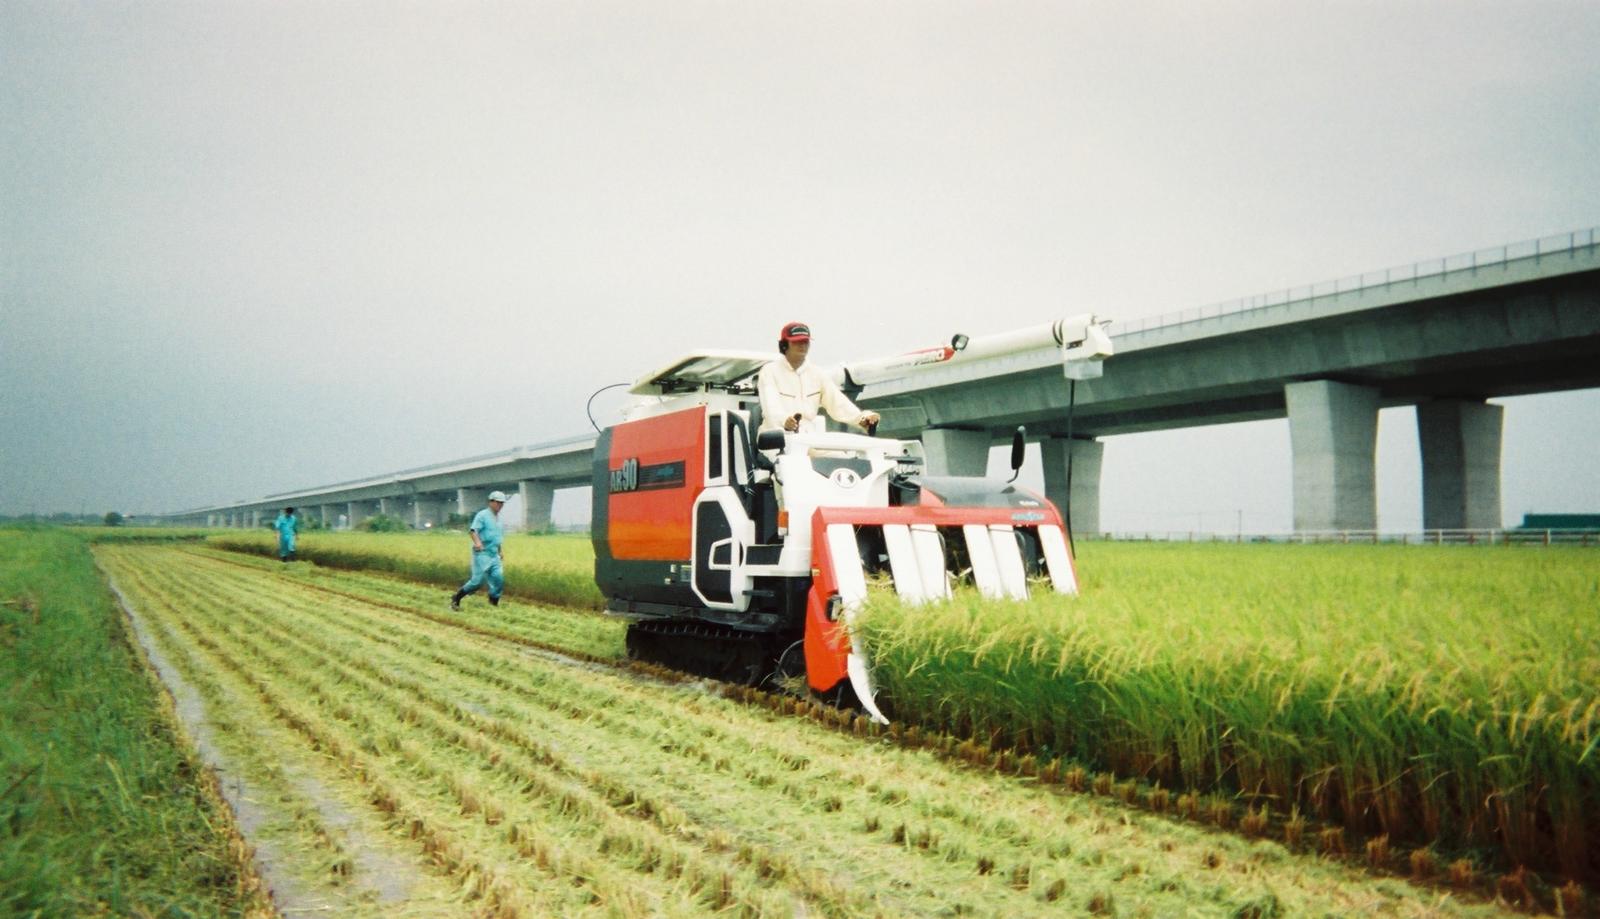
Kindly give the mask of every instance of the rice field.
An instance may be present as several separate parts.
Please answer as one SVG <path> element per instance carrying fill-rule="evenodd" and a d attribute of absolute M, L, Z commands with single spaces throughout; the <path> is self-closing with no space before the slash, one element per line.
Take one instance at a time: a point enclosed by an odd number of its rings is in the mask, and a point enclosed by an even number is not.
<path fill-rule="evenodd" d="M 931 750 L 847 733 L 726 697 L 719 688 L 692 681 L 662 681 L 606 663 L 604 618 L 513 602 L 442 614 L 437 590 L 383 578 L 180 547 L 105 545 L 95 551 L 153 658 L 191 695 L 230 776 L 262 804 L 256 835 L 275 856 L 273 894 L 293 897 L 287 912 L 398 916 L 1043 916 L 1501 915 L 1502 906 L 1292 851 L 1276 842 L 1224 832 L 1024 777 L 962 766 Z M 598 653 L 567 656 L 549 650 L 583 634 L 588 621 Z"/>
<path fill-rule="evenodd" d="M 1144 783 L 1145 794 L 1227 795 L 1239 806 L 1288 822 L 1304 817 L 1338 823 L 1359 837 L 1427 848 L 1446 862 L 1463 858 L 1506 871 L 1528 865 L 1555 879 L 1600 884 L 1600 566 L 1591 551 L 1575 548 L 1090 543 L 1080 546 L 1081 597 L 1061 599 L 1038 592 L 1028 604 L 996 603 L 965 594 L 943 608 L 908 608 L 879 595 L 863 620 L 877 675 L 898 720 L 1050 759 L 1059 758 Z M 351 566 L 371 565 L 417 577 L 455 547 L 436 535 L 333 535 L 324 539 Z M 538 595 L 540 574 L 582 579 L 592 564 L 587 543 L 574 537 L 519 537 L 510 582 Z"/>

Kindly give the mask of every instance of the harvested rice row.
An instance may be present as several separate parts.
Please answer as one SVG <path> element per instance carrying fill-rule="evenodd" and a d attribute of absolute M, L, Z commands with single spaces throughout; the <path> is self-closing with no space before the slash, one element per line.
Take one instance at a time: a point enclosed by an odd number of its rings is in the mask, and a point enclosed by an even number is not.
<path fill-rule="evenodd" d="M 371 803 L 419 840 L 423 849 L 501 916 L 541 916 L 594 908 L 609 911 L 619 906 L 625 915 L 653 915 L 657 910 L 638 897 L 635 879 L 607 881 L 605 864 L 573 850 L 564 840 L 543 831 L 543 821 L 509 819 L 507 829 L 498 829 L 464 797 L 472 785 L 458 776 L 415 767 L 417 755 L 427 753 L 415 744 L 397 744 L 395 740 L 407 730 L 401 721 L 359 723 L 359 711 L 320 684 L 299 692 L 282 684 L 292 678 L 252 656 L 250 647 L 228 646 L 240 638 L 239 627 L 211 604 L 186 605 L 183 611 L 157 600 L 157 606 L 217 668 L 238 678 L 281 718 L 317 748 L 341 761 L 349 772 L 369 788 Z M 547 877 L 536 881 L 527 875 L 530 866 Z"/>
<path fill-rule="evenodd" d="M 824 814 L 840 811 L 840 799 L 835 790 L 849 787 L 826 781 L 813 781 L 805 786 L 813 792 L 806 797 L 814 813 L 793 815 L 794 824 L 811 823 Z M 586 775 L 587 780 L 606 787 L 608 794 L 634 806 L 644 806 L 657 814 L 681 813 L 677 808 L 640 798 L 632 782 L 607 778 L 591 770 Z M 860 907 L 829 886 L 818 882 L 826 861 L 810 873 L 797 872 L 808 881 L 805 885 L 813 895 L 839 902 L 842 910 L 848 913 L 859 912 Z M 788 858 L 747 843 L 739 849 L 764 872 L 797 873 L 783 868 Z M 396 682 L 391 674 L 408 669 L 408 661 L 373 660 L 370 656 L 366 665 L 356 664 L 388 682 Z M 931 841 L 945 834 L 925 826 L 912 836 L 923 841 L 921 845 L 908 847 L 910 852 L 928 852 Z M 880 823 L 875 819 L 861 820 L 857 817 L 841 815 L 834 822 L 844 822 L 841 832 L 862 832 L 863 827 Z M 455 703 L 439 702 L 437 708 L 444 713 L 484 724 L 485 718 L 464 711 Z M 678 788 L 679 796 L 690 801 L 706 796 L 704 786 Z M 308 631 L 304 624 L 293 624 L 276 638 L 280 641 L 297 643 L 292 635 Z M 616 705 L 605 705 L 592 709 L 581 709 L 576 712 L 577 717 L 592 717 L 595 713 L 616 711 Z M 442 738 L 448 743 L 471 745 L 471 738 L 453 732 Z M 891 842 L 895 828 L 883 825 L 878 844 Z M 426 693 L 425 685 L 406 679 L 408 693 Z M 347 625 L 342 615 L 329 618 L 326 625 L 331 629 Z M 500 722 L 498 734 L 515 738 L 520 733 Z M 545 763 L 549 754 L 537 745 L 523 741 Z M 428 683 L 440 679 L 448 684 L 453 674 L 444 672 L 430 675 Z M 442 651 L 448 660 L 457 660 L 462 655 L 459 649 L 452 648 Z M 459 694 L 459 686 L 449 685 L 447 694 L 453 698 Z M 375 687 L 363 686 L 358 689 L 363 694 L 376 694 Z M 588 723 L 583 730 L 592 737 L 597 726 Z M 272 630 L 270 624 L 256 623 L 251 627 Z M 303 648 L 301 654 L 319 653 L 320 649 Z M 703 837 L 724 835 L 714 830 L 699 835 Z M 485 751 L 487 755 L 502 756 L 504 751 Z M 727 760 L 719 757 L 717 762 L 727 769 Z M 756 787 L 767 788 L 771 782 L 758 782 Z M 663 770 L 668 774 L 681 774 L 682 770 Z M 652 742 L 643 753 L 657 747 Z M 993 882 L 1006 887 L 1001 879 Z M 361 645 L 369 652 L 372 645 Z M 905 799 L 904 792 L 894 796 Z M 207 589 L 218 590 L 216 584 Z"/>
<path fill-rule="evenodd" d="M 294 734 L 253 694 L 197 658 L 194 647 L 175 633 L 169 620 L 139 615 L 146 638 L 199 696 L 210 739 L 221 749 L 231 770 L 245 778 L 250 794 L 272 800 L 274 807 L 252 810 L 268 819 L 250 829 L 258 844 L 265 839 L 276 868 L 288 876 L 274 879 L 274 895 L 280 904 L 288 902 L 307 909 L 331 909 L 351 917 L 387 915 L 394 900 L 405 898 L 410 916 L 458 914 L 460 900 L 445 886 L 417 873 L 418 862 L 396 855 L 394 844 L 383 845 L 380 821 L 360 819 L 363 802 L 344 796 L 334 801 L 330 789 L 340 784 L 318 757 L 306 756 Z M 126 596 L 139 609 L 150 609 L 154 602 L 139 572 L 119 568 L 119 577 L 127 582 Z M 293 865 L 284 855 L 293 853 Z"/>
<path fill-rule="evenodd" d="M 550 679 L 539 679 L 533 673 L 553 669 L 533 662 L 528 671 L 513 678 L 502 655 L 476 669 L 470 651 L 455 647 L 435 646 L 434 659 L 439 669 L 429 674 L 429 681 L 471 672 L 493 683 L 500 694 L 526 694 L 547 683 L 556 684 L 535 704 L 568 708 L 572 717 L 585 721 L 589 732 L 602 720 L 609 735 L 652 732 L 641 738 L 648 748 L 691 758 L 720 772 L 738 772 L 738 780 L 790 795 L 805 805 L 812 819 L 819 813 L 840 811 L 868 815 L 863 824 L 894 825 L 894 820 L 875 815 L 885 804 L 898 805 L 896 813 L 909 809 L 927 833 L 944 839 L 974 831 L 1007 839 L 1023 850 L 1039 842 L 1050 846 L 1051 839 L 1040 840 L 1007 815 L 966 807 L 960 795 L 943 800 L 911 795 L 891 778 L 876 777 L 848 764 L 860 758 L 860 743 L 840 738 L 841 751 L 851 755 L 827 761 L 843 768 L 807 771 L 816 753 L 814 743 L 805 750 L 777 748 L 769 742 L 771 731 L 747 731 L 736 737 L 732 729 L 750 718 L 719 719 L 713 708 L 727 709 L 726 702 L 689 695 L 681 704 L 675 700 L 644 717 L 633 707 L 618 704 L 613 691 L 591 683 L 575 687 L 558 667 Z M 369 651 L 391 640 L 380 634 L 368 632 Z M 649 699 L 662 699 L 660 692 L 643 692 L 625 684 L 622 689 Z M 337 621 L 338 627 L 357 627 L 341 617 Z M 780 764 L 776 769 L 762 768 L 767 763 Z M 575 696 L 590 690 L 588 699 Z M 674 711 L 688 705 L 690 712 Z"/>
<path fill-rule="evenodd" d="M 263 637 L 255 652 L 270 666 L 298 660 L 304 669 L 313 667 L 362 700 L 391 714 L 408 730 L 405 736 L 381 737 L 416 762 L 429 762 L 429 749 L 467 750 L 479 784 L 460 794 L 470 807 L 485 809 L 498 823 L 498 802 L 510 795 L 530 793 L 559 804 L 563 816 L 574 816 L 587 831 L 601 834 L 600 851 L 637 853 L 645 862 L 706 859 L 713 867 L 685 873 L 700 877 L 733 877 L 733 905 L 743 905 L 756 914 L 777 908 L 754 893 L 742 904 L 740 868 L 667 837 L 665 831 L 675 830 L 701 846 L 711 833 L 682 833 L 682 819 L 670 806 L 654 803 L 615 783 L 598 783 L 561 763 L 555 753 L 504 722 L 482 717 L 446 699 L 453 688 L 398 679 L 359 663 L 344 664 L 350 651 L 299 639 L 293 627 L 279 627 L 252 614 L 247 608 L 236 608 L 249 634 Z M 829 890 L 833 915 L 858 915 L 862 906 L 836 890 Z M 764 876 L 784 861 L 780 855 L 761 853 L 749 860 L 762 863 Z M 637 819 L 623 817 L 617 807 L 652 818 L 643 829 Z M 418 730 L 432 736 L 434 743 L 415 736 Z M 742 879 L 745 886 L 758 887 L 752 879 Z M 243 643 L 252 644 L 251 638 L 240 636 Z"/>

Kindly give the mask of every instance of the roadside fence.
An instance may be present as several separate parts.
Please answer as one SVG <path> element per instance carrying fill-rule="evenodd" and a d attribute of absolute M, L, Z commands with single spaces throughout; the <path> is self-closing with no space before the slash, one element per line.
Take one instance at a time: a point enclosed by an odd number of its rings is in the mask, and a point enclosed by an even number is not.
<path fill-rule="evenodd" d="M 1437 529 L 1409 532 L 1395 532 L 1368 530 L 1311 531 L 1287 533 L 1225 533 L 1198 531 L 1122 531 L 1093 534 L 1076 533 L 1074 537 L 1115 541 L 1249 543 L 1441 545 L 1511 545 L 1600 547 L 1600 529 Z"/>

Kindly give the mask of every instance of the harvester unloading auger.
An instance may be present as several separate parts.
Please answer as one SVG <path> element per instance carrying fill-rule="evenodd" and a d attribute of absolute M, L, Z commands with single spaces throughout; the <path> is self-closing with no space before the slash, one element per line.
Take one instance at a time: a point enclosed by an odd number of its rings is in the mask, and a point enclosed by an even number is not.
<path fill-rule="evenodd" d="M 1071 550 L 1060 512 L 1045 497 L 1025 489 L 982 477 L 926 476 L 921 442 L 819 430 L 761 433 L 755 377 L 771 353 L 708 351 L 689 355 L 637 380 L 629 392 L 642 398 L 625 411 L 623 422 L 600 432 L 593 460 L 593 529 L 596 579 L 611 613 L 629 618 L 627 645 L 630 656 L 718 677 L 756 683 L 773 675 L 800 676 L 816 694 L 852 694 L 870 716 L 884 722 L 871 680 L 867 651 L 851 629 L 871 584 L 889 578 L 900 597 L 913 604 L 949 599 L 953 581 L 971 583 L 985 596 L 1025 599 L 1030 578 L 1062 594 L 1078 592 Z M 888 382 L 941 368 L 1048 348 L 1057 348 L 1066 378 L 1096 378 L 1113 348 L 1100 322 L 1086 314 L 1026 330 L 977 339 L 956 336 L 949 346 L 844 366 L 833 373 L 846 388 Z M 1021 431 L 1013 448 L 1013 467 L 1021 463 Z"/>

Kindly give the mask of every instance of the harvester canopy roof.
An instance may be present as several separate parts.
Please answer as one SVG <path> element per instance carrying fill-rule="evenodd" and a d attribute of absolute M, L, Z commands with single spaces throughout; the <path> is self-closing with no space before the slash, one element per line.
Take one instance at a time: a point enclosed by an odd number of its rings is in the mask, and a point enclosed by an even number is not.
<path fill-rule="evenodd" d="M 706 350 L 692 353 L 677 359 L 657 370 L 640 377 L 628 391 L 635 395 L 658 395 L 705 389 L 732 389 L 742 386 L 754 386 L 751 380 L 764 365 L 777 358 L 771 352 L 739 351 L 716 351 Z"/>

